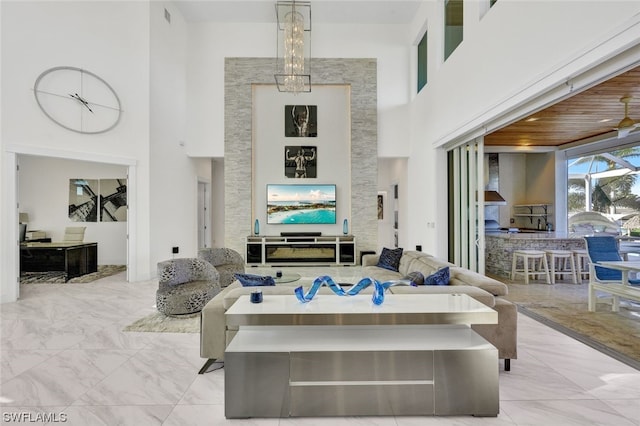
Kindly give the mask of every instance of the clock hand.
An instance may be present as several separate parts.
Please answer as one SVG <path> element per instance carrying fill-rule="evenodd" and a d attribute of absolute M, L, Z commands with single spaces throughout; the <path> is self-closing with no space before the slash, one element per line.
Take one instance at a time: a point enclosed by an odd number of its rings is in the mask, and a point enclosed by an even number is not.
<path fill-rule="evenodd" d="M 71 97 L 77 100 L 83 105 L 92 113 L 93 113 L 92 109 L 88 106 L 88 102 L 81 97 L 76 93 L 74 95 L 70 94 L 68 95 Z"/>
<path fill-rule="evenodd" d="M 81 97 L 76 93 L 75 96 L 89 111 L 93 113 L 92 109 L 88 106 L 88 102 Z"/>

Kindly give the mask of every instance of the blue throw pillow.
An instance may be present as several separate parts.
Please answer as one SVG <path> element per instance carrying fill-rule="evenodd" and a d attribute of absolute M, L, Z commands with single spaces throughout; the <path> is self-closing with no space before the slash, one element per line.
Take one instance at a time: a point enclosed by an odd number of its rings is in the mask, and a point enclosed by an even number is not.
<path fill-rule="evenodd" d="M 423 285 L 425 277 L 424 276 L 421 272 L 417 271 L 408 274 L 404 277 L 401 279 L 405 280 L 409 280 L 412 285 Z"/>
<path fill-rule="evenodd" d="M 383 248 L 377 265 L 379 267 L 397 272 L 399 268 L 400 260 L 402 256 L 403 252 L 403 248 L 399 248 L 393 249 Z"/>
<path fill-rule="evenodd" d="M 448 285 L 449 283 L 450 275 L 449 266 L 438 269 L 436 272 L 424 278 L 424 285 Z"/>
<path fill-rule="evenodd" d="M 235 278 L 240 281 L 243 287 L 264 286 L 275 286 L 275 282 L 273 277 L 269 276 L 264 276 L 248 274 L 234 274 Z"/>

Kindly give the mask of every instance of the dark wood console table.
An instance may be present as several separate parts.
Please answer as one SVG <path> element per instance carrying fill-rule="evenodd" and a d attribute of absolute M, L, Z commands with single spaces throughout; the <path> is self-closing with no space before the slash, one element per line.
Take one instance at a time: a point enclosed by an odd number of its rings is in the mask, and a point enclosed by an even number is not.
<path fill-rule="evenodd" d="M 20 272 L 38 272 L 61 271 L 66 273 L 66 280 L 93 272 L 97 272 L 97 243 L 57 242 L 31 242 L 20 244 Z"/>

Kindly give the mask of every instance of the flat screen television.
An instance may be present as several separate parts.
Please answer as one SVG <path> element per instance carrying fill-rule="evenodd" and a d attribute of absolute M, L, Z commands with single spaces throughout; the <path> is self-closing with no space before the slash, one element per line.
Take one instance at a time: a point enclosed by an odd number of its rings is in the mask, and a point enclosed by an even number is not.
<path fill-rule="evenodd" d="M 332 184 L 267 184 L 267 224 L 336 224 L 336 185 Z"/>

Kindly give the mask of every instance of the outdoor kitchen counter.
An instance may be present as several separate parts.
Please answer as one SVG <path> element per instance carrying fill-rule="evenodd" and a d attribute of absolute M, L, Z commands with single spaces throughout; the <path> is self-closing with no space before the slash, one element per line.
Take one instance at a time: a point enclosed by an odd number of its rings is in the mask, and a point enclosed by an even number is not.
<path fill-rule="evenodd" d="M 541 231 L 539 232 L 514 233 L 500 232 L 487 232 L 485 235 L 485 262 L 486 272 L 492 274 L 503 277 L 510 277 L 513 252 L 517 250 L 566 250 L 585 249 L 585 244 L 582 236 L 569 236 L 566 234 L 551 232 Z"/>

